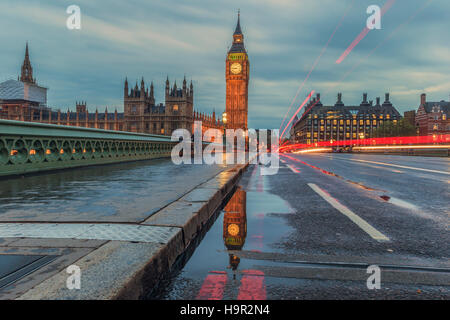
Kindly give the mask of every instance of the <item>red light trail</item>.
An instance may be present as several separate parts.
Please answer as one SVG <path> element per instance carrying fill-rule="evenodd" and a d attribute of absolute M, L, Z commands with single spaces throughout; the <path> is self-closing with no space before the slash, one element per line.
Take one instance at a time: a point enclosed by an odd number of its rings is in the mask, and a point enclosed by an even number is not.
<path fill-rule="evenodd" d="M 314 62 L 309 72 L 303 82 L 300 86 L 295 96 L 290 105 L 288 110 L 284 116 L 283 120 L 281 123 L 279 130 L 281 131 L 281 129 L 292 107 L 303 87 L 307 81 L 312 72 L 315 68 L 320 59 L 326 50 L 328 46 L 335 34 L 342 24 L 343 21 L 346 16 L 353 5 L 355 0 L 353 0 L 342 17 L 329 38 L 327 42 L 323 48 L 321 52 Z"/>
<path fill-rule="evenodd" d="M 279 138 L 280 142 L 286 130 L 289 126 L 295 117 L 303 107 L 306 103 L 312 96 L 314 94 L 314 90 L 313 89 L 310 93 L 297 110 L 292 117 L 284 129 L 282 133 Z M 318 102 L 317 100 L 316 104 Z"/>
<path fill-rule="evenodd" d="M 227 281 L 227 276 L 226 272 L 218 271 L 210 272 L 215 274 L 209 274 L 204 281 L 202 286 L 196 298 L 198 300 L 222 300 L 223 296 L 224 289 Z"/>
<path fill-rule="evenodd" d="M 371 29 L 367 28 L 367 25 L 361 32 L 353 41 L 350 45 L 342 54 L 336 62 L 338 64 L 340 64 L 347 56 L 360 41 L 368 34 Z M 382 16 L 386 13 L 396 0 L 388 0 L 382 8 L 381 11 L 380 16 Z"/>
<path fill-rule="evenodd" d="M 420 147 L 419 145 L 433 146 L 433 144 L 442 143 L 450 143 L 450 134 L 443 134 L 445 135 L 422 136 L 391 137 L 375 138 L 358 139 L 335 141 L 324 141 L 308 144 L 292 144 L 280 147 L 278 152 L 284 152 L 292 150 L 299 150 L 320 147 L 343 146 L 366 147 L 366 148 L 374 146 L 385 146 L 388 148 L 392 146 L 400 147 L 407 146 L 411 148 Z M 439 145 L 434 145 L 434 147 L 439 148 Z"/>
<path fill-rule="evenodd" d="M 407 24 L 419 14 L 432 0 L 428 0 L 425 4 L 413 13 L 409 18 L 390 33 L 386 38 L 379 42 L 379 44 L 369 52 L 366 56 L 362 58 L 346 73 L 344 75 L 340 80 L 325 92 L 325 95 L 333 88 L 335 87 L 344 81 L 347 77 L 349 75 L 363 62 L 367 60 L 378 48 L 388 40 L 394 36 L 399 30 Z"/>
<path fill-rule="evenodd" d="M 266 300 L 266 290 L 264 282 L 264 273 L 259 270 L 246 270 L 242 271 L 245 275 L 242 277 L 237 300 Z"/>

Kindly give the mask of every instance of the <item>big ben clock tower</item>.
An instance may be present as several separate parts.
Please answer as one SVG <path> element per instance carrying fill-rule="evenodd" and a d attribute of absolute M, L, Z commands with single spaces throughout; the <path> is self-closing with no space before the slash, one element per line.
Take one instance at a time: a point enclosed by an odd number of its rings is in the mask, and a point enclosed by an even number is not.
<path fill-rule="evenodd" d="M 248 125 L 247 121 L 248 115 L 248 99 L 249 65 L 248 55 L 247 54 L 244 45 L 244 37 L 241 30 L 240 23 L 240 13 L 238 13 L 238 19 L 235 31 L 233 35 L 233 43 L 227 55 L 226 62 L 226 110 L 228 121 L 227 128 L 248 130 Z"/>

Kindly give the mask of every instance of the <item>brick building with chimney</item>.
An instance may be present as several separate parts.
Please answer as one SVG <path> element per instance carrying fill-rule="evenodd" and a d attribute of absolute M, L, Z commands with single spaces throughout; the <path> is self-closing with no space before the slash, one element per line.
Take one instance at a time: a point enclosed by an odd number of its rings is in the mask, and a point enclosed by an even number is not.
<path fill-rule="evenodd" d="M 422 93 L 420 99 L 420 105 L 416 114 L 415 121 L 419 136 L 435 135 L 450 134 L 450 121 L 449 117 L 450 109 L 450 103 L 443 100 L 439 102 L 431 102 L 426 100 L 426 94 Z"/>

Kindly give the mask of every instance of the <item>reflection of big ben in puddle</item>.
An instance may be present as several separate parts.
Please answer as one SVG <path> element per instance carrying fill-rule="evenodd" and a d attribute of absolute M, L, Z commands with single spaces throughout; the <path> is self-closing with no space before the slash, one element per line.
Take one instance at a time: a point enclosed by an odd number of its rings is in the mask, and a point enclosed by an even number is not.
<path fill-rule="evenodd" d="M 224 209 L 223 230 L 223 237 L 225 246 L 229 250 L 241 250 L 244 245 L 247 232 L 246 209 L 246 191 L 238 187 L 237 189 L 227 204 Z M 238 257 L 230 253 L 230 258 L 229 263 L 232 270 L 236 270 L 239 264 L 240 260 Z"/>

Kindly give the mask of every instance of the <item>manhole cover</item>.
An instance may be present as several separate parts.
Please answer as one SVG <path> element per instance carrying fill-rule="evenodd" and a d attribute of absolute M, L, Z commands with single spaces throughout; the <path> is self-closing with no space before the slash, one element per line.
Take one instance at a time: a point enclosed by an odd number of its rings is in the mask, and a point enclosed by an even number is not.
<path fill-rule="evenodd" d="M 28 255 L 10 255 L 0 254 L 0 289 L 5 287 L 20 279 L 38 269 L 54 260 L 57 256 Z"/>

